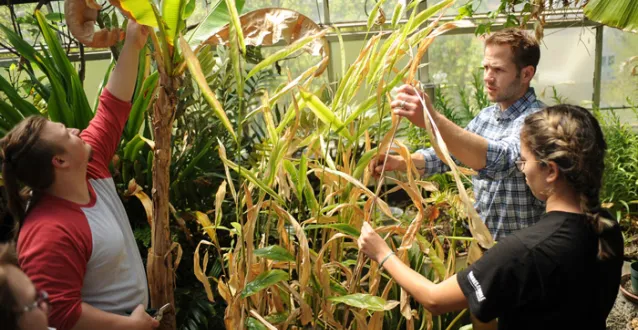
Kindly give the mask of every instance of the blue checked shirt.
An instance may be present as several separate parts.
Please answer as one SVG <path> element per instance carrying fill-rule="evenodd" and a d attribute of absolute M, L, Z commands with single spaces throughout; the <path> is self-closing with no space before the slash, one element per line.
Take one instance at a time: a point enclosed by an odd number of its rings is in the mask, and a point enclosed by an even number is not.
<path fill-rule="evenodd" d="M 544 203 L 534 197 L 525 182 L 525 178 L 522 172 L 517 169 L 515 162 L 520 156 L 520 132 L 526 116 L 544 108 L 544 104 L 537 99 L 533 88 L 530 88 L 525 95 L 504 111 L 496 104 L 482 110 L 468 125 L 465 129 L 488 139 L 487 159 L 485 168 L 479 170 L 477 175 L 472 178 L 476 201 L 474 206 L 490 231 L 495 240 L 502 239 L 512 232 L 535 224 L 544 212 Z M 425 176 L 446 172 L 451 169 L 437 157 L 433 148 L 418 150 L 425 158 Z"/>

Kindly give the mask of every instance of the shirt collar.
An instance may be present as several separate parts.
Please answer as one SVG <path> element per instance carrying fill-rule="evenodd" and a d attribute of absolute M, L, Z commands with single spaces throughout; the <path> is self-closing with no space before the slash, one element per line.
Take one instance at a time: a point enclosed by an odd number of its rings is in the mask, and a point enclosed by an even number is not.
<path fill-rule="evenodd" d="M 496 112 L 495 113 L 496 118 L 500 120 L 511 120 L 516 118 L 523 112 L 528 109 L 530 105 L 536 101 L 536 97 L 535 93 L 534 88 L 530 87 L 525 94 L 504 111 L 503 112 L 498 104 L 495 105 Z"/>

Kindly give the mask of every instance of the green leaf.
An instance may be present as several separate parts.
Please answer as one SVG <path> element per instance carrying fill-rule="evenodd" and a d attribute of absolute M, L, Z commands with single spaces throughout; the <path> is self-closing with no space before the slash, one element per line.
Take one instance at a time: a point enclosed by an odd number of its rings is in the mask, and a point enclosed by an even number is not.
<path fill-rule="evenodd" d="M 370 30 L 372 26 L 375 22 L 376 20 L 382 5 L 384 4 L 386 0 L 379 0 L 381 1 L 377 1 L 370 13 L 367 22 L 367 29 Z"/>
<path fill-rule="evenodd" d="M 254 280 L 246 285 L 244 289 L 241 294 L 241 298 L 243 299 L 253 295 L 277 283 L 288 279 L 289 275 L 285 272 L 281 270 L 271 270 L 265 272 L 261 274 Z"/>
<path fill-rule="evenodd" d="M 252 330 L 268 330 L 268 328 L 266 326 L 256 319 L 252 317 L 248 317 L 245 325 L 247 329 Z"/>
<path fill-rule="evenodd" d="M 293 43 L 269 56 L 259 63 L 252 68 L 248 74 L 246 78 L 247 79 L 251 77 L 258 72 L 271 65 L 278 61 L 282 60 L 302 49 L 303 47 L 312 42 L 317 38 L 324 35 L 322 34 L 317 34 L 313 35 L 310 35 L 303 38 L 299 39 Z"/>
<path fill-rule="evenodd" d="M 369 294 L 355 293 L 356 294 L 345 295 L 347 296 L 333 297 L 329 298 L 328 300 L 339 303 L 343 303 L 350 306 L 369 310 L 374 311 L 385 311 L 386 301 L 382 298 L 377 296 L 373 296 Z"/>
<path fill-rule="evenodd" d="M 233 31 L 236 35 L 237 39 L 236 41 L 242 54 L 245 55 L 246 53 L 246 47 L 245 43 L 241 24 L 238 11 L 233 0 L 225 0 L 229 15 L 230 21 L 230 25 L 234 28 L 230 30 L 232 34 Z"/>
<path fill-rule="evenodd" d="M 413 32 L 413 30 L 419 27 L 428 19 L 433 15 L 450 4 L 454 2 L 454 0 L 444 0 L 436 4 L 428 7 L 427 9 L 420 12 L 419 13 L 412 22 L 412 24 L 409 29 L 409 33 Z"/>
<path fill-rule="evenodd" d="M 218 138 L 218 143 L 220 146 L 219 151 L 220 157 L 223 163 L 230 168 L 257 186 L 262 190 L 267 193 L 272 197 L 279 202 L 283 202 L 282 198 L 272 189 L 261 180 L 251 171 L 243 167 L 239 166 L 233 162 L 227 159 L 225 153 L 225 149 L 222 144 Z"/>
<path fill-rule="evenodd" d="M 472 16 L 474 12 L 473 8 L 473 4 L 472 2 L 468 2 L 467 4 L 463 6 L 458 9 L 458 15 L 454 18 L 457 20 L 463 19 L 463 18 Z"/>
<path fill-rule="evenodd" d="M 48 21 L 55 22 L 59 22 L 64 20 L 64 15 L 63 13 L 55 12 L 53 13 L 49 13 L 45 15 L 45 17 Z"/>
<path fill-rule="evenodd" d="M 626 31 L 638 33 L 638 1 L 632 0 L 590 0 L 584 8 L 584 15 L 591 20 Z"/>
<path fill-rule="evenodd" d="M 162 0 L 161 7 L 162 17 L 166 24 L 166 37 L 169 44 L 174 45 L 174 42 L 177 35 L 183 19 L 182 16 L 186 5 L 185 0 Z"/>
<path fill-rule="evenodd" d="M 152 0 L 120 0 L 121 10 L 128 13 L 132 17 L 136 20 L 135 21 L 141 24 L 153 27 L 158 27 L 158 21 L 155 16 L 153 11 L 152 4 Z"/>
<path fill-rule="evenodd" d="M 184 9 L 183 19 L 186 20 L 192 15 L 196 7 L 196 0 L 189 0 Z"/>
<path fill-rule="evenodd" d="M 352 176 L 357 180 L 361 180 L 362 177 L 365 169 L 368 165 L 371 160 L 376 154 L 378 150 L 377 148 L 374 148 L 368 151 L 369 152 L 364 153 L 358 161 Z"/>
<path fill-rule="evenodd" d="M 135 161 L 136 157 L 139 153 L 139 152 L 143 147 L 145 143 L 145 141 L 141 139 L 140 135 L 136 135 L 124 146 L 123 151 L 123 158 L 126 160 L 131 161 Z"/>
<path fill-rule="evenodd" d="M 289 315 L 290 314 L 286 312 L 282 312 L 280 313 L 275 313 L 264 317 L 265 320 L 272 324 L 276 324 L 285 322 L 287 319 Z"/>
<path fill-rule="evenodd" d="M 206 144 L 199 152 L 191 161 L 186 167 L 179 171 L 179 174 L 177 178 L 171 185 L 171 189 L 175 189 L 178 182 L 183 182 L 194 169 L 198 163 L 204 156 L 208 155 L 212 145 L 215 141 L 214 139 L 210 139 Z"/>
<path fill-rule="evenodd" d="M 344 126 L 343 122 L 333 113 L 331 109 L 326 106 L 317 96 L 311 93 L 306 92 L 302 90 L 300 93 L 302 98 L 305 102 L 306 106 L 311 109 L 314 114 L 323 122 L 331 126 L 331 128 L 352 142 L 352 138 L 349 133 L 347 129 L 342 129 Z"/>
<path fill-rule="evenodd" d="M 172 60 L 168 60 L 171 58 L 171 54 L 177 55 L 177 52 L 172 53 L 170 45 L 168 41 L 168 37 L 167 26 L 163 19 L 159 10 L 155 4 L 151 2 L 151 9 L 159 28 L 158 35 L 161 51 L 161 58 L 163 58 L 165 70 L 165 72 L 172 72 L 173 62 Z"/>
<path fill-rule="evenodd" d="M 114 58 L 112 58 L 107 68 L 104 76 L 98 88 L 98 90 L 94 101 L 93 108 L 92 108 L 94 113 L 96 112 L 99 105 L 99 102 L 101 94 L 104 88 L 107 84 L 114 67 L 115 67 L 116 61 Z"/>
<path fill-rule="evenodd" d="M 130 138 L 139 133 L 141 127 L 144 121 L 145 116 L 144 116 L 148 108 L 153 97 L 153 93 L 157 85 L 159 78 L 158 72 L 156 71 L 151 74 L 145 79 L 140 93 L 134 100 L 125 129 L 125 136 Z"/>
<path fill-rule="evenodd" d="M 391 26 L 395 29 L 399 21 L 403 15 L 404 11 L 404 7 L 402 2 L 397 0 L 397 4 L 395 6 L 392 17 Z"/>
<path fill-rule="evenodd" d="M 18 93 L 8 81 L 4 77 L 0 75 L 0 88 L 5 94 L 7 98 L 13 105 L 13 107 L 10 112 L 3 112 L 2 114 L 6 119 L 12 121 L 15 125 L 19 122 L 25 117 L 32 115 L 36 115 L 40 114 L 38 110 L 31 103 L 27 101 L 21 96 Z"/>
<path fill-rule="evenodd" d="M 291 255 L 289 251 L 282 247 L 278 245 L 273 245 L 264 248 L 258 249 L 253 252 L 255 256 L 266 258 L 271 260 L 282 261 L 287 261 L 294 262 L 295 260 L 294 256 Z"/>
<path fill-rule="evenodd" d="M 41 12 L 37 9 L 35 16 L 51 56 L 51 61 L 47 76 L 51 81 L 51 85 L 55 92 L 49 99 L 49 103 L 53 104 L 63 122 L 71 127 L 76 127 L 82 129 L 86 127 L 93 116 L 93 113 L 90 107 L 77 72 L 69 60 L 61 45 L 56 32 L 52 30 L 49 24 Z M 49 109 L 51 109 L 51 104 L 49 104 Z"/>
<path fill-rule="evenodd" d="M 210 88 L 202 71 L 199 61 L 192 51 L 190 47 L 183 37 L 180 37 L 180 47 L 188 68 L 200 89 L 204 97 L 224 126 L 235 139 L 237 138 L 232 126 L 214 92 Z"/>
<path fill-rule="evenodd" d="M 191 45 L 197 45 L 207 39 L 218 31 L 223 27 L 230 22 L 230 17 L 228 8 L 226 4 L 225 0 L 218 0 L 201 24 L 199 24 L 195 30 L 189 34 L 186 38 Z M 235 6 L 240 13 L 244 6 L 245 0 L 235 0 Z"/>
<path fill-rule="evenodd" d="M 360 232 L 349 224 L 341 223 L 337 223 L 333 224 L 315 224 L 306 226 L 304 229 L 307 230 L 322 228 L 328 228 L 338 230 L 338 231 L 358 238 L 360 236 Z"/>
<path fill-rule="evenodd" d="M 308 163 L 308 158 L 305 152 L 301 154 L 301 156 L 298 173 L 298 177 L 299 181 L 297 187 L 296 185 L 297 190 L 297 194 L 298 193 L 300 197 L 306 187 Z M 308 188 L 312 189 L 309 185 Z"/>

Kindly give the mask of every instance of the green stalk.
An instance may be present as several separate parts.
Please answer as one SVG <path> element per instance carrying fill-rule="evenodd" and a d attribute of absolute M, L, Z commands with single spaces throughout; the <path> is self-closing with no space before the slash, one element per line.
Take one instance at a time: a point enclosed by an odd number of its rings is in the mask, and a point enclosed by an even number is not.
<path fill-rule="evenodd" d="M 159 26 L 159 40 L 164 66 L 165 73 L 171 75 L 172 73 L 172 67 L 171 54 L 167 40 L 167 33 L 165 29 L 164 23 L 160 13 L 155 3 L 151 2 L 152 8 Z M 152 30 L 151 33 L 155 33 Z"/>

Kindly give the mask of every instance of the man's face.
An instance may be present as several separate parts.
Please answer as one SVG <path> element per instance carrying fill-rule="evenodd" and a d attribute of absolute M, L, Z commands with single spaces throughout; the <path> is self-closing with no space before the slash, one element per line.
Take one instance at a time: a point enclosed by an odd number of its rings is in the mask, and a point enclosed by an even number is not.
<path fill-rule="evenodd" d="M 518 69 L 513 60 L 513 53 L 509 45 L 504 45 L 492 44 L 485 47 L 483 63 L 485 89 L 489 100 L 496 103 L 513 103 L 526 91 L 527 87 L 521 80 L 521 71 Z"/>
<path fill-rule="evenodd" d="M 41 138 L 46 140 L 62 149 L 63 153 L 55 156 L 60 159 L 66 168 L 77 169 L 85 167 L 90 159 L 92 152 L 91 146 L 82 140 L 79 135 L 81 131 L 78 129 L 65 127 L 63 124 L 49 121 L 44 127 L 41 134 Z"/>

